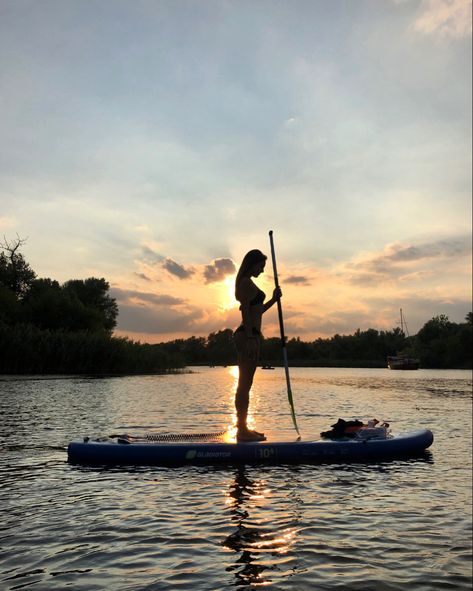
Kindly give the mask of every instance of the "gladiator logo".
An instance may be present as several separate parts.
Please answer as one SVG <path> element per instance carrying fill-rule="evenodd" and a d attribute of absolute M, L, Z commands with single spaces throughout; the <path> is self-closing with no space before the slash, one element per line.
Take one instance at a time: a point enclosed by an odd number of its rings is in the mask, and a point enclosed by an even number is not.
<path fill-rule="evenodd" d="M 197 451 L 195 450 L 190 450 L 186 452 L 185 459 L 190 460 L 195 459 L 196 455 L 197 455 Z"/>

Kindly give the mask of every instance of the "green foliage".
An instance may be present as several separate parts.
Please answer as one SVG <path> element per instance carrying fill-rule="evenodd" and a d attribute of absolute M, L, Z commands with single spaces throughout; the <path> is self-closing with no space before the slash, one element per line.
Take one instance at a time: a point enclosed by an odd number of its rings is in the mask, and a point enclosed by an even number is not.
<path fill-rule="evenodd" d="M 309 358 L 317 365 L 338 366 L 350 366 L 359 365 L 370 367 L 384 367 L 386 363 L 386 357 L 407 347 L 408 343 L 403 333 L 398 327 L 390 331 L 378 331 L 374 329 L 363 331 L 357 329 L 353 335 L 335 335 L 328 339 L 316 339 L 310 346 Z M 288 342 L 288 354 L 292 359 L 291 341 Z M 307 359 L 307 356 L 294 355 L 294 359 Z"/>
<path fill-rule="evenodd" d="M 13 325 L 22 320 L 22 307 L 16 295 L 9 289 L 2 285 L 0 285 L 0 321 L 7 325 Z"/>
<path fill-rule="evenodd" d="M 85 331 L 43 330 L 29 324 L 18 324 L 12 328 L 0 322 L 0 374 L 114 374 L 159 373 L 184 366 L 181 358 L 171 356 L 161 345 L 141 344 L 125 338 L 113 338 L 102 332 L 93 333 Z"/>
<path fill-rule="evenodd" d="M 426 323 L 419 333 L 420 337 L 406 337 L 398 326 L 390 331 L 378 331 L 374 329 L 358 330 L 352 335 L 336 335 L 327 339 L 317 339 L 312 342 L 306 342 L 298 338 L 289 339 L 286 344 L 290 364 L 300 366 L 355 367 L 386 367 L 387 356 L 402 353 L 420 358 L 422 368 L 471 368 L 472 350 L 472 324 L 454 324 L 444 316 L 439 316 Z M 233 341 L 233 333 L 229 328 L 210 334 L 207 339 L 192 337 L 186 340 L 180 339 L 161 344 L 168 353 L 183 359 L 186 364 L 232 365 L 236 363 L 236 353 Z M 281 343 L 279 338 L 262 338 L 261 360 L 263 364 L 282 365 Z"/>
<path fill-rule="evenodd" d="M 41 329 L 52 330 L 102 332 L 111 335 L 116 323 L 118 309 L 115 299 L 109 295 L 109 283 L 103 278 L 90 278 L 83 280 L 69 280 L 61 286 L 57 281 L 47 278 L 38 278 L 19 251 L 25 241 L 18 237 L 16 241 L 0 243 L 0 318 L 5 324 L 13 326 L 19 323 L 29 323 Z"/>
<path fill-rule="evenodd" d="M 74 295 L 66 291 L 54 282 L 48 284 L 49 280 L 40 280 L 43 284 L 39 286 L 35 285 L 35 289 L 25 297 L 24 305 L 25 319 L 38 328 L 52 330 L 77 331 L 83 330 L 93 332 L 104 331 L 104 323 L 99 310 L 89 305 L 85 304 Z"/>
<path fill-rule="evenodd" d="M 95 374 L 154 373 L 182 367 L 184 358 L 180 354 L 172 355 L 162 346 L 136 343 L 131 340 L 111 337 L 119 313 L 115 299 L 109 295 L 109 284 L 105 279 L 91 278 L 83 280 L 71 280 L 62 285 L 50 278 L 38 278 L 18 251 L 24 241 L 19 238 L 15 242 L 0 244 L 0 332 L 0 373 L 21 374 L 42 373 L 88 373 Z"/>
<path fill-rule="evenodd" d="M 473 327 L 471 323 L 472 313 L 468 313 L 465 324 L 458 324 L 451 322 L 446 315 L 437 316 L 428 321 L 413 339 L 413 352 L 421 361 L 422 367 L 429 368 L 472 368 L 472 353 Z"/>
<path fill-rule="evenodd" d="M 35 272 L 33 271 L 20 253 L 16 252 L 21 243 L 17 243 L 16 247 L 11 247 L 7 242 L 7 245 L 0 245 L 0 247 L 7 251 L 8 255 L 4 252 L 0 252 L 0 287 L 9 290 L 18 298 L 23 297 L 28 290 L 32 282 L 36 276 Z"/>
<path fill-rule="evenodd" d="M 103 278 L 89 278 L 85 280 L 71 280 L 66 282 L 63 286 L 64 293 L 70 297 L 72 301 L 79 303 L 86 308 L 93 310 L 98 321 L 103 329 L 111 333 L 116 325 L 116 319 L 118 315 L 118 307 L 114 298 L 110 297 L 108 293 L 110 287 L 108 282 Z"/>
<path fill-rule="evenodd" d="M 233 331 L 227 328 L 223 330 L 211 333 L 207 338 L 206 349 L 207 358 L 211 364 L 215 364 L 232 365 L 236 363 L 236 353 L 233 340 Z"/>

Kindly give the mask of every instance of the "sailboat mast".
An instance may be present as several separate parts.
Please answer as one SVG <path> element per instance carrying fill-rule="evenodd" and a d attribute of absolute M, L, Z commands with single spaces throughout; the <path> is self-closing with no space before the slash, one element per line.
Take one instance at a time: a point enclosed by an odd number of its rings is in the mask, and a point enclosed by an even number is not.
<path fill-rule="evenodd" d="M 407 327 L 407 323 L 405 321 L 403 317 L 402 308 L 400 308 L 400 315 L 401 331 L 403 332 L 405 336 L 410 337 L 409 332 Z"/>

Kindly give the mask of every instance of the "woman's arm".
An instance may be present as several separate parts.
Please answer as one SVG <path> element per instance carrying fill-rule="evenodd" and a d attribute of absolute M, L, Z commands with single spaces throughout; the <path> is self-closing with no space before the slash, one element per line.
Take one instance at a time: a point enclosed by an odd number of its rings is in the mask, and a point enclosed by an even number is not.
<path fill-rule="evenodd" d="M 273 291 L 273 295 L 271 299 L 263 305 L 263 313 L 264 313 L 274 305 L 282 296 L 282 292 L 280 288 L 278 287 Z"/>

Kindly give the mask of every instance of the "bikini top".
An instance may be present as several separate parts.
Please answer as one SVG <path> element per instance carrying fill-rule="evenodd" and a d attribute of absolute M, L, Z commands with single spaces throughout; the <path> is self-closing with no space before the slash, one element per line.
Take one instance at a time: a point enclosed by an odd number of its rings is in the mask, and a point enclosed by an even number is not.
<path fill-rule="evenodd" d="M 258 305 L 263 303 L 265 299 L 265 294 L 262 290 L 258 289 L 256 296 L 249 302 L 250 306 Z"/>

